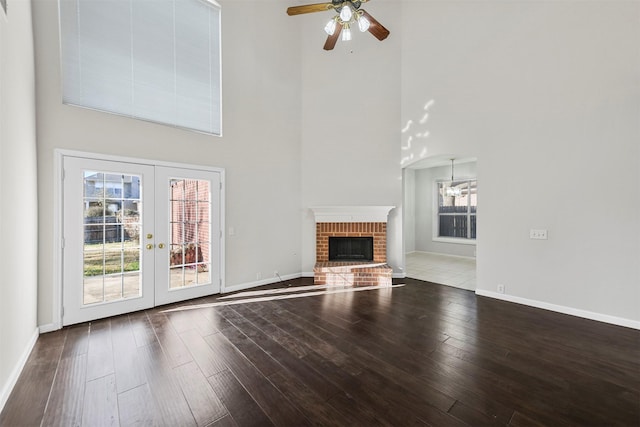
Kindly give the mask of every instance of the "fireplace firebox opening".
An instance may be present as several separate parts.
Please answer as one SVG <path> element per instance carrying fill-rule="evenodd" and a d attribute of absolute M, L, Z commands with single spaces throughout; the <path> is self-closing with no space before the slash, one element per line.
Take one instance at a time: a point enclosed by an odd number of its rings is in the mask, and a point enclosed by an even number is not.
<path fill-rule="evenodd" d="M 374 250 L 373 237 L 329 237 L 328 247 L 329 245 L 329 261 L 352 261 L 369 262 L 374 260 Z"/>

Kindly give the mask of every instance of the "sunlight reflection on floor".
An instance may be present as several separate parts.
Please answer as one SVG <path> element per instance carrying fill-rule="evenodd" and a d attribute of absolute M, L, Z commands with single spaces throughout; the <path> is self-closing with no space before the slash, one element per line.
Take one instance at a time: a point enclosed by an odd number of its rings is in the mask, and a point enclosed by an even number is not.
<path fill-rule="evenodd" d="M 378 290 L 388 290 L 391 288 L 404 287 L 404 283 L 390 286 L 348 287 L 325 285 L 327 286 L 315 286 L 317 285 L 289 288 L 284 288 L 270 289 L 259 291 L 252 291 L 221 297 L 215 302 L 210 303 L 184 306 L 163 310 L 163 312 L 172 312 L 212 307 L 221 306 L 242 304 L 256 302 L 270 301 L 288 299 L 344 293 Z M 315 291 L 291 293 L 283 293 L 300 290 L 316 289 L 320 288 L 320 290 Z M 235 297 L 242 299 L 227 300 Z M 252 296 L 252 298 L 243 298 L 247 296 Z"/>

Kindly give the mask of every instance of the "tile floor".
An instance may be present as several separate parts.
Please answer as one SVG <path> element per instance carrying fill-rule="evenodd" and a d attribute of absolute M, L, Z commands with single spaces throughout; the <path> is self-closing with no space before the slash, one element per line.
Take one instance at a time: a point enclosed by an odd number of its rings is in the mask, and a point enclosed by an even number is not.
<path fill-rule="evenodd" d="M 406 254 L 406 273 L 408 277 L 431 282 L 455 287 L 463 289 L 472 290 L 476 290 L 476 262 L 474 258 L 470 258 L 431 253 L 423 252 L 413 252 Z"/>

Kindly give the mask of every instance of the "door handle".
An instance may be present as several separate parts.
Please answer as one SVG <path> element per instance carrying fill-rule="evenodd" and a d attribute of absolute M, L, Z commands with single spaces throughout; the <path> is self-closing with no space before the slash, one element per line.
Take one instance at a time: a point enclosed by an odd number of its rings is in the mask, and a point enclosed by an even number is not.
<path fill-rule="evenodd" d="M 162 243 L 160 243 L 159 245 L 158 243 L 158 248 L 161 249 L 162 249 L 166 246 Z"/>
<path fill-rule="evenodd" d="M 154 245 L 152 244 L 148 244 L 147 243 L 146 248 L 149 250 L 153 249 Z"/>

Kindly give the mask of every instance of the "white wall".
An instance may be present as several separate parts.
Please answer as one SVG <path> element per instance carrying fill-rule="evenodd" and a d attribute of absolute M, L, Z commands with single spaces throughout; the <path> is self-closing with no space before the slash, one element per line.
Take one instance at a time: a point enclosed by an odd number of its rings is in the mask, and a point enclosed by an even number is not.
<path fill-rule="evenodd" d="M 315 227 L 313 215 L 309 207 L 327 205 L 385 205 L 398 207 L 390 212 L 388 227 L 387 260 L 397 274 L 403 266 L 402 233 L 402 172 L 400 167 L 399 138 L 400 116 L 400 67 L 401 47 L 400 26 L 401 8 L 399 4 L 384 2 L 371 2 L 362 7 L 390 30 L 390 36 L 381 43 L 368 33 L 354 32 L 352 41 L 345 43 L 339 41 L 332 52 L 322 50 L 327 35 L 322 30 L 331 14 L 312 14 L 295 17 L 302 24 L 302 65 L 303 89 L 301 154 L 302 174 L 302 272 L 311 273 L 315 262 Z"/>
<path fill-rule="evenodd" d="M 34 0 L 34 11 L 38 96 L 38 149 L 40 217 L 39 256 L 39 323 L 46 326 L 53 322 L 53 216 L 54 149 L 59 148 L 151 159 L 222 167 L 226 169 L 226 225 L 235 229 L 235 235 L 226 237 L 226 288 L 253 284 L 259 272 L 263 278 L 272 278 L 275 269 L 282 275 L 299 274 L 301 261 L 299 249 L 301 237 L 300 192 L 301 79 L 299 29 L 298 21 L 286 15 L 281 7 L 274 7 L 272 2 L 222 0 L 223 56 L 223 137 L 215 137 L 61 104 L 57 8 L 56 1 Z"/>
<path fill-rule="evenodd" d="M 477 248 L 478 292 L 488 294 L 495 292 L 497 284 L 505 284 L 507 297 L 626 324 L 640 326 L 640 152 L 640 56 L 638 51 L 640 3 L 634 1 L 548 2 L 512 1 L 407 1 L 403 8 L 402 105 L 403 123 L 422 117 L 427 101 L 434 100 L 427 123 L 413 128 L 410 133 L 429 130 L 429 137 L 414 139 L 410 152 L 417 158 L 451 152 L 464 153 L 478 158 L 478 179 L 482 186 Z M 548 241 L 529 240 L 528 233 L 531 228 L 549 229 Z M 522 215 L 502 216 L 505 206 L 515 206 Z M 403 135 L 403 146 L 407 145 L 409 133 Z"/>
<path fill-rule="evenodd" d="M 404 249 L 405 253 L 410 253 L 416 251 L 416 170 L 407 168 L 403 170 L 403 212 L 404 216 L 403 225 Z"/>
<path fill-rule="evenodd" d="M 9 1 L 7 17 L 0 10 L 0 242 L 0 339 L 0 406 L 1 410 L 37 335 L 36 309 L 37 297 L 37 233 L 36 152 L 35 99 L 31 5 L 25 1 Z"/>
<path fill-rule="evenodd" d="M 435 191 L 435 181 L 451 179 L 451 167 L 447 166 L 437 167 L 415 170 L 414 204 L 415 208 L 415 251 L 447 254 L 456 256 L 475 257 L 476 245 L 442 242 L 433 240 L 434 236 L 434 197 L 438 197 Z M 476 178 L 476 162 L 461 163 L 454 166 L 455 178 L 460 179 Z M 479 220 L 477 227 L 481 227 L 482 188 L 479 182 L 478 187 Z M 410 232 L 405 228 L 405 234 Z"/>

